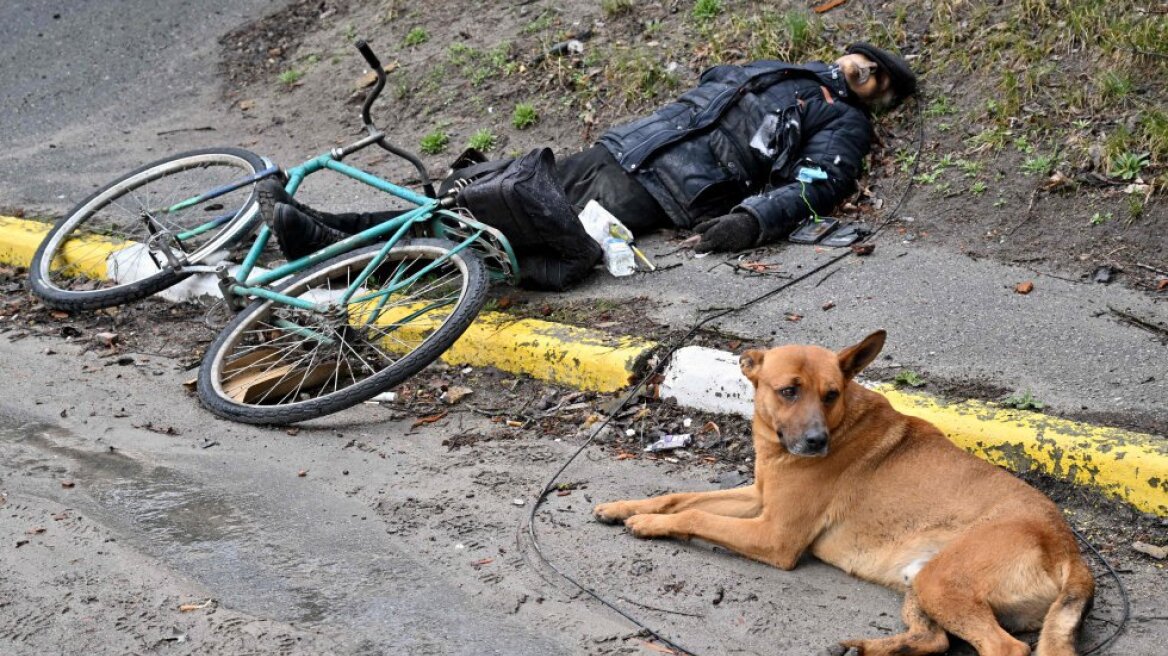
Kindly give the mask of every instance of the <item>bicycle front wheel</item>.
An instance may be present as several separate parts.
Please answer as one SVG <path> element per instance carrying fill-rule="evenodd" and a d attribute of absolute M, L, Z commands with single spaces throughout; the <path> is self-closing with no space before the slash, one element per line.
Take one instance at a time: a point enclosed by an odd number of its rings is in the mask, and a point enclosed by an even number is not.
<path fill-rule="evenodd" d="M 174 207 L 183 201 L 238 181 L 266 168 L 261 157 L 243 149 L 222 148 L 191 151 L 153 162 L 110 183 L 79 204 L 46 235 L 30 265 L 30 287 L 48 306 L 68 310 L 98 309 L 136 301 L 165 289 L 189 275 L 174 267 L 202 262 L 252 230 L 260 219 L 253 183 L 212 199 L 182 208 Z"/>
<path fill-rule="evenodd" d="M 343 304 L 342 299 L 384 246 L 375 244 L 325 261 L 278 289 L 280 294 L 313 304 L 311 309 L 276 300 L 258 299 L 236 315 L 209 348 L 199 372 L 198 393 L 203 405 L 220 417 L 251 424 L 286 424 L 319 417 L 353 406 L 408 379 L 447 350 L 471 323 L 485 302 L 488 285 L 487 270 L 477 255 L 468 249 L 455 253 L 453 242 L 435 239 L 413 239 L 393 245 L 385 259 Z"/>

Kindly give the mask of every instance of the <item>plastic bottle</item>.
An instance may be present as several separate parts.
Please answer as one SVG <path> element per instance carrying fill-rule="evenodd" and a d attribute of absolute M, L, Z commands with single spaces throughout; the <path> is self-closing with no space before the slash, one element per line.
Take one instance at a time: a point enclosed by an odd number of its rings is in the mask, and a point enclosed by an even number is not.
<path fill-rule="evenodd" d="M 627 242 L 610 236 L 603 244 L 603 258 L 606 268 L 613 276 L 620 277 L 631 275 L 636 272 L 636 263 L 634 253 Z"/>

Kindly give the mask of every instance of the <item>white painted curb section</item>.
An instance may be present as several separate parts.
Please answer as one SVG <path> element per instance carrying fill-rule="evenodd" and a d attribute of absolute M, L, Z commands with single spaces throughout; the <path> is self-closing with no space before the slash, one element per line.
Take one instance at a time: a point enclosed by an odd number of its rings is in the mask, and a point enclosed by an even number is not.
<path fill-rule="evenodd" d="M 741 372 L 738 356 L 729 352 L 698 346 L 687 346 L 676 351 L 666 368 L 659 395 L 665 399 L 674 399 L 679 405 L 697 410 L 719 413 L 736 414 L 749 418 L 753 415 L 754 387 Z"/>

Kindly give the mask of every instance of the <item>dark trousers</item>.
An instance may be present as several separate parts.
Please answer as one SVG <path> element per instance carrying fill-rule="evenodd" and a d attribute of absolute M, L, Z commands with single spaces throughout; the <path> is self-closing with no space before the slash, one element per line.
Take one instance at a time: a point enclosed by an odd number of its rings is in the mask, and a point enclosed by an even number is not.
<path fill-rule="evenodd" d="M 600 145 L 594 145 L 589 148 L 558 161 L 556 172 L 568 200 L 579 213 L 589 200 L 595 200 L 620 220 L 637 236 L 672 224 L 656 200 L 631 176 L 623 170 L 608 150 Z"/>

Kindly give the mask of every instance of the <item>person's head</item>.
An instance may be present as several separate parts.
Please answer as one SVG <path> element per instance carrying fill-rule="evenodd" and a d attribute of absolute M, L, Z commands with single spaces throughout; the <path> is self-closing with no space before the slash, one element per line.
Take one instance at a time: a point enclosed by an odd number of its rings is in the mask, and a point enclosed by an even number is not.
<path fill-rule="evenodd" d="M 845 54 L 836 60 L 854 97 L 870 109 L 886 109 L 894 107 L 916 91 L 917 83 L 915 75 L 903 59 L 888 51 L 860 41 L 848 47 Z"/>

